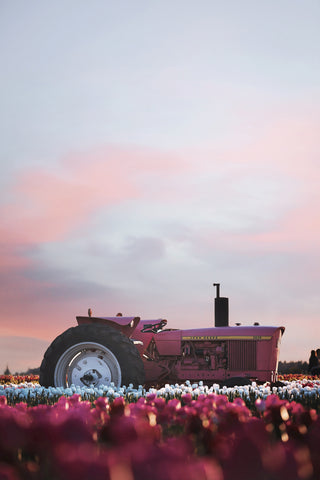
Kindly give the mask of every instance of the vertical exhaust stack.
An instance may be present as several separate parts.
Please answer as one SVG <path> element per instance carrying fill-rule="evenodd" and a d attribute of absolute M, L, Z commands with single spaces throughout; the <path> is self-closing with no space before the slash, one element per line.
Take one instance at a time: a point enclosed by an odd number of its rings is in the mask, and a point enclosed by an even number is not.
<path fill-rule="evenodd" d="M 224 327 L 229 326 L 229 299 L 226 297 L 220 297 L 220 284 L 218 283 L 214 283 L 213 286 L 216 287 L 216 296 L 214 304 L 214 321 L 215 327 Z"/>

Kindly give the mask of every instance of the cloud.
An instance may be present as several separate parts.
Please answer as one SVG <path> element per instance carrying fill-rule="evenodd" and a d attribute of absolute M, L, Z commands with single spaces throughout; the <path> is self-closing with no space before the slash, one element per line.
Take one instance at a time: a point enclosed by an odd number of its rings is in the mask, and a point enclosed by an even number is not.
<path fill-rule="evenodd" d="M 120 302 L 125 296 L 121 289 L 113 286 L 102 285 L 90 279 L 85 278 L 77 278 L 74 273 L 67 270 L 56 270 L 41 264 L 5 273 L 0 272 L 0 301 L 1 305 L 0 318 L 0 330 L 2 335 L 13 335 L 18 332 L 29 336 L 33 335 L 39 338 L 50 339 L 57 335 L 67 328 L 76 325 L 76 315 L 86 314 L 88 307 L 96 307 L 96 311 L 100 309 L 99 315 L 107 314 L 103 308 L 108 305 L 110 312 L 116 311 Z"/>
<path fill-rule="evenodd" d="M 22 238 L 26 242 L 40 242 L 55 241 L 65 237 L 81 222 L 85 221 L 96 209 L 106 207 L 112 204 L 137 195 L 137 191 L 127 175 L 123 176 L 118 165 L 110 162 L 94 164 L 88 159 L 87 165 L 82 163 L 78 168 L 74 165 L 61 172 L 50 173 L 45 171 L 39 171 L 27 172 L 22 175 L 15 186 L 15 195 L 16 201 L 14 205 L 6 205 L 1 212 L 4 219 L 4 225 L 14 238 Z"/>
<path fill-rule="evenodd" d="M 318 143 L 319 119 L 314 116 L 293 115 L 291 111 L 284 115 L 283 111 L 268 127 L 263 134 L 245 146 L 232 145 L 222 151 L 215 150 L 193 153 L 198 155 L 201 167 L 207 172 L 207 181 L 202 183 L 203 189 L 200 193 L 201 197 L 198 204 L 203 210 L 197 218 L 207 217 L 207 222 L 203 221 L 198 229 L 199 237 L 220 247 L 227 241 L 231 249 L 240 250 L 280 251 L 287 250 L 301 252 L 310 249 L 315 250 L 320 239 L 319 217 L 318 212 L 320 201 L 320 195 L 318 185 L 318 174 L 319 156 Z"/>
<path fill-rule="evenodd" d="M 34 169 L 21 172 L 14 185 L 9 187 L 12 200 L 1 205 L 0 211 L 2 219 L 1 231 L 3 237 L 12 243 L 37 243 L 61 240 L 67 236 L 79 225 L 88 221 L 95 212 L 104 208 L 143 196 L 139 183 L 140 179 L 147 175 L 152 178 L 159 175 L 165 175 L 177 169 L 180 160 L 168 154 L 164 154 L 136 148 L 131 150 L 119 149 L 111 147 L 85 154 L 71 154 L 67 157 L 52 171 L 48 169 Z"/>

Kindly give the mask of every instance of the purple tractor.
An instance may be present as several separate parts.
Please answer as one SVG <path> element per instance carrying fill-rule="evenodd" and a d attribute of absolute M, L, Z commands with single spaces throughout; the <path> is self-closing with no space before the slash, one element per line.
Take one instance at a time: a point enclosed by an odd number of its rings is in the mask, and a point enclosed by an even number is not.
<path fill-rule="evenodd" d="M 280 343 L 285 327 L 252 325 L 254 326 L 229 326 L 229 311 L 228 298 L 220 296 L 220 284 L 215 284 L 217 291 L 215 302 L 215 326 L 210 328 L 201 328 L 184 330 L 167 328 L 167 319 L 142 320 L 138 317 L 93 317 L 89 308 L 88 316 L 77 316 L 78 326 L 71 327 L 55 339 L 45 353 L 40 369 L 40 384 L 44 386 L 58 386 L 67 387 L 72 384 L 82 386 L 92 386 L 107 385 L 113 382 L 116 387 L 130 384 L 147 386 L 190 381 L 231 385 L 249 383 L 254 380 L 258 382 L 276 382 Z"/>

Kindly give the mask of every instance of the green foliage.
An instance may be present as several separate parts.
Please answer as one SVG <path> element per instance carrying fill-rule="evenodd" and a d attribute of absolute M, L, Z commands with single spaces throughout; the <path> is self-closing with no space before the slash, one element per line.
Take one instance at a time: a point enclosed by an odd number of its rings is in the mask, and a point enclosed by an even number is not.
<path fill-rule="evenodd" d="M 299 360 L 301 361 L 295 361 L 285 362 L 287 361 L 282 362 L 280 361 L 278 365 L 278 373 L 281 374 L 307 374 L 308 372 L 308 362 Z"/>

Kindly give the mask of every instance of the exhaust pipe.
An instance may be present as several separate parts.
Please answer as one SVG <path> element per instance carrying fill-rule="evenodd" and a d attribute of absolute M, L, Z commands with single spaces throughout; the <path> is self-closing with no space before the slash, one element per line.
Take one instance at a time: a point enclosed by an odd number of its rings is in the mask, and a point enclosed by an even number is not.
<path fill-rule="evenodd" d="M 214 303 L 214 321 L 215 327 L 224 327 L 229 326 L 229 299 L 226 297 L 220 297 L 220 284 L 218 283 L 214 283 L 213 286 L 216 287 L 216 297 Z"/>

